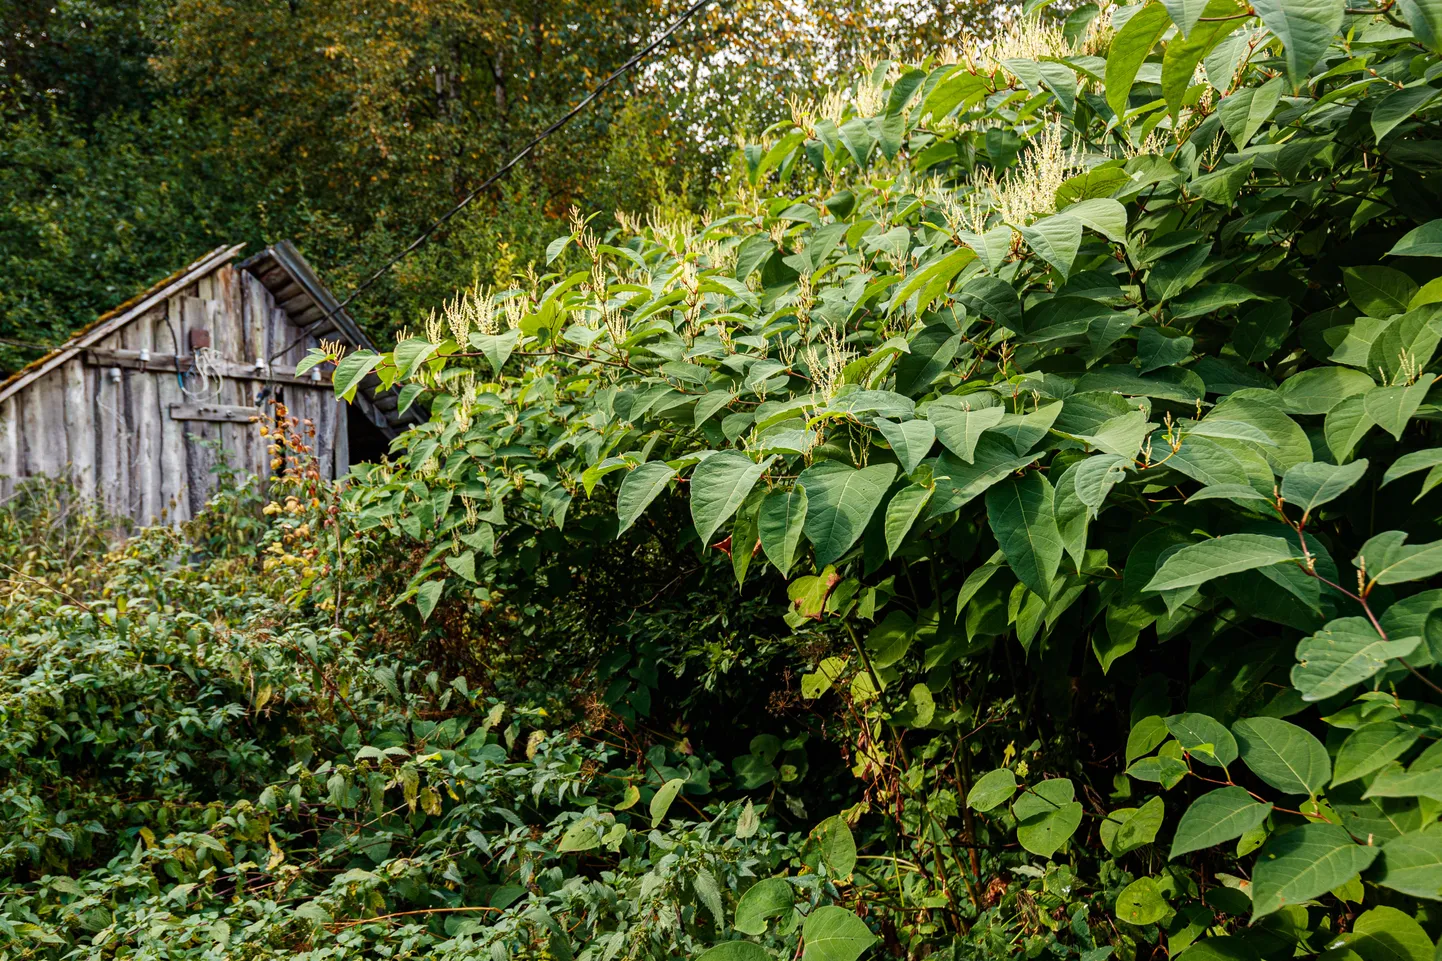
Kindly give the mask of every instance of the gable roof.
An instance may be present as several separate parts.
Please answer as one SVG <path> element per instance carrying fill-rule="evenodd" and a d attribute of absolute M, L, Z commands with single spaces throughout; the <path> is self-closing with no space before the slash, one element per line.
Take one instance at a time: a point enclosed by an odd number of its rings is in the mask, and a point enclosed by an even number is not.
<path fill-rule="evenodd" d="M 220 246 L 178 271 L 168 276 L 110 311 L 100 315 L 95 321 L 78 331 L 57 348 L 28 364 L 0 384 L 0 402 L 72 358 L 85 348 L 91 346 L 233 258 L 245 245 Z"/>
<path fill-rule="evenodd" d="M 314 273 L 302 255 L 287 240 L 268 247 L 237 265 L 260 281 L 271 293 L 276 303 L 301 330 L 296 342 L 327 335 L 340 339 L 353 349 L 376 349 L 374 344 Z M 403 414 L 398 413 L 398 395 L 396 391 L 378 391 L 379 379 L 372 373 L 362 383 L 356 395 L 357 405 L 367 418 L 391 440 L 408 426 L 420 420 L 414 408 Z M 271 362 L 293 343 L 272 348 Z"/>
<path fill-rule="evenodd" d="M 237 266 L 256 277 L 271 293 L 276 303 L 307 336 L 319 336 L 332 332 L 354 349 L 375 349 L 369 338 L 346 312 L 340 309 L 338 301 L 315 275 L 306 261 L 288 240 L 263 249 Z M 283 352 L 283 348 L 273 350 L 276 356 Z"/>

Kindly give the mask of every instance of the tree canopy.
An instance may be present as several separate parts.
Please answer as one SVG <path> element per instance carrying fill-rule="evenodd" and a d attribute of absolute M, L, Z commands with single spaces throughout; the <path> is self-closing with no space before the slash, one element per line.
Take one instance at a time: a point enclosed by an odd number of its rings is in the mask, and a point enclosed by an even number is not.
<path fill-rule="evenodd" d="M 411 0 L 390 4 L 167 0 L 10 4 L 0 55 L 0 339 L 46 346 L 218 243 L 295 241 L 334 289 L 344 292 L 376 269 L 679 14 L 685 5 L 661 0 L 524 4 Z M 777 120 L 789 95 L 810 96 L 863 46 L 888 39 L 910 49 L 940 44 L 974 5 L 945 0 L 911 16 L 877 16 L 869 3 L 794 5 L 771 0 L 737 0 L 704 10 L 659 55 L 533 155 L 523 169 L 454 222 L 438 244 L 390 275 L 354 312 L 379 341 L 457 288 L 479 283 L 505 285 L 537 257 L 573 202 L 592 210 L 644 212 L 661 203 L 691 211 L 706 197 L 740 133 Z M 0 369 L 14 369 L 36 354 L 13 343 L 0 345 Z"/>

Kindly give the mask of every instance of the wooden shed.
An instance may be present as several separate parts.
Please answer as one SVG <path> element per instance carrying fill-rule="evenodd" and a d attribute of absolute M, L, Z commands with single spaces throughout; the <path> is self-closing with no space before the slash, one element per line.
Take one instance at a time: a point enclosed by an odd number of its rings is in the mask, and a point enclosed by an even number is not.
<path fill-rule="evenodd" d="M 177 523 L 195 515 L 215 488 L 218 451 L 235 467 L 266 477 L 270 457 L 252 417 L 275 399 L 315 426 L 315 452 L 324 476 L 343 477 L 351 463 L 378 456 L 405 426 L 393 394 L 377 395 L 375 378 L 361 389 L 352 408 L 334 398 L 327 364 L 296 377 L 295 366 L 322 338 L 343 341 L 353 349 L 373 346 L 288 241 L 236 263 L 242 245 L 218 248 L 96 320 L 61 346 L 0 383 L 0 497 L 8 496 L 19 479 L 44 475 L 69 478 L 83 497 L 100 499 L 111 513 L 143 523 Z"/>

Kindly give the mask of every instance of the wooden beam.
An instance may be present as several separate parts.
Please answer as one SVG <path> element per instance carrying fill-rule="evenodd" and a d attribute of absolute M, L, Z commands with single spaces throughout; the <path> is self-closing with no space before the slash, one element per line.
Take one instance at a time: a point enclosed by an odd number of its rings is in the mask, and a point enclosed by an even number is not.
<path fill-rule="evenodd" d="M 269 289 L 273 283 L 277 283 L 284 277 L 288 277 L 283 266 L 271 259 L 269 266 L 265 267 L 261 273 L 256 276 L 258 280 Z"/>
<path fill-rule="evenodd" d="M 292 279 L 288 279 L 286 283 L 277 289 L 272 288 L 272 294 L 277 306 L 282 306 L 286 302 L 299 297 L 307 296 L 303 288 Z"/>
<path fill-rule="evenodd" d="M 165 373 L 188 372 L 193 369 L 193 356 L 151 353 L 147 360 L 142 361 L 140 351 L 87 348 L 82 353 L 86 366 L 121 368 Z M 253 364 L 221 360 L 214 364 L 221 377 L 236 379 L 277 383 L 318 388 L 331 383 L 330 371 L 322 368 L 319 380 L 309 380 L 309 373 L 297 378 L 294 365 L 272 364 L 268 371 L 257 370 Z"/>
<path fill-rule="evenodd" d="M 259 408 L 239 405 L 202 404 L 198 405 L 172 404 L 168 407 L 172 420 L 183 420 L 221 422 L 248 423 L 260 417 L 262 412 Z"/>
<path fill-rule="evenodd" d="M 309 294 L 303 290 L 297 288 L 297 292 L 283 301 L 277 298 L 277 304 L 289 315 L 296 314 L 298 305 L 307 304 L 313 304 L 314 302 Z"/>
<path fill-rule="evenodd" d="M 108 349 L 88 348 L 83 351 L 84 362 L 87 366 L 108 367 L 169 372 L 188 371 L 192 366 L 192 357 L 182 355 L 148 353 L 148 359 L 142 362 L 140 350 L 130 349 Z"/>
<path fill-rule="evenodd" d="M 292 320 L 298 326 L 306 326 L 325 316 L 324 311 L 318 306 L 313 303 L 308 308 L 293 315 Z"/>

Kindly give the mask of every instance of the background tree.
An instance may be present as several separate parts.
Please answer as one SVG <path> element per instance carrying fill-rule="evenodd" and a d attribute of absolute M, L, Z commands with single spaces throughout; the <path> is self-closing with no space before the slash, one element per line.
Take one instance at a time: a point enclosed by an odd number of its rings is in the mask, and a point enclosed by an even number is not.
<path fill-rule="evenodd" d="M 0 339 L 0 370 L 14 369 L 36 353 L 14 343 L 49 344 L 213 244 L 294 238 L 334 288 L 342 293 L 399 249 L 684 8 L 673 0 L 535 3 L 410 0 L 386 5 L 265 0 L 106 0 L 54 3 L 11 0 L 0 20 Z M 572 202 L 597 211 L 644 210 L 663 202 L 693 208 L 705 200 L 742 130 L 760 129 L 783 115 L 788 96 L 813 94 L 862 49 L 894 44 L 912 54 L 932 52 L 964 24 L 985 26 L 992 6 L 950 2 L 792 5 L 775 0 L 740 0 L 708 9 L 663 52 L 535 153 L 522 171 L 456 220 L 431 248 L 386 279 L 355 312 L 382 342 L 459 286 L 504 283 L 519 266 L 535 259 Z"/>

